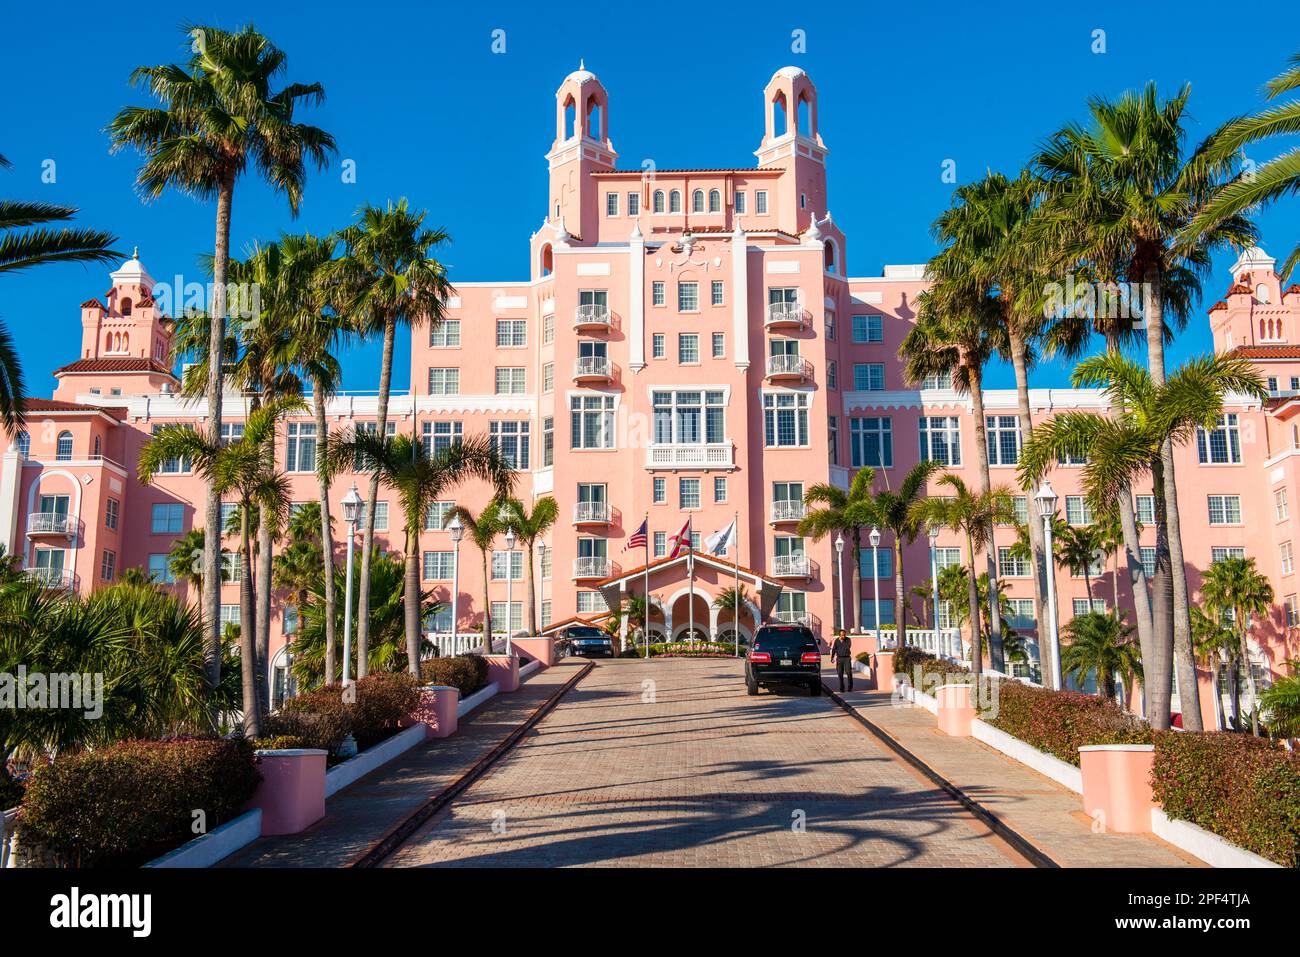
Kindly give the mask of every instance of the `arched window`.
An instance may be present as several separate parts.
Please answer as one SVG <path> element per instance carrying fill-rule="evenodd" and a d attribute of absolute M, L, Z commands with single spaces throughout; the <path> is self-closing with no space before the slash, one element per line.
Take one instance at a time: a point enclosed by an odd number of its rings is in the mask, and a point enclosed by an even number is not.
<path fill-rule="evenodd" d="M 67 431 L 59 432 L 56 445 L 56 460 L 61 461 L 67 461 L 72 459 L 73 453 L 73 436 L 71 432 Z"/>
<path fill-rule="evenodd" d="M 603 125 L 603 109 L 594 96 L 588 99 L 587 112 L 587 135 L 598 140 L 602 139 Z"/>
<path fill-rule="evenodd" d="M 26 460 L 29 457 L 30 447 L 30 436 L 28 432 L 22 431 L 16 437 L 15 445 L 21 457 Z"/>
<path fill-rule="evenodd" d="M 132 313 L 132 300 L 128 297 L 122 299 L 121 302 L 120 311 L 122 316 L 130 316 Z"/>
<path fill-rule="evenodd" d="M 812 130 L 811 109 L 811 105 L 805 93 L 801 94 L 798 101 L 797 118 L 797 129 L 800 134 L 806 137 L 811 138 L 813 134 Z"/>
<path fill-rule="evenodd" d="M 787 102 L 783 92 L 778 92 L 773 100 L 773 134 L 778 137 L 787 133 L 789 129 Z"/>
<path fill-rule="evenodd" d="M 653 195 L 653 213 L 663 213 L 665 210 L 665 198 L 662 190 L 656 190 Z"/>
<path fill-rule="evenodd" d="M 1267 304 L 1270 300 L 1270 295 L 1268 287 L 1262 283 L 1256 287 L 1255 294 L 1256 300 L 1260 303 Z"/>
<path fill-rule="evenodd" d="M 669 213 L 680 213 L 682 210 L 682 200 L 680 191 L 673 189 L 669 195 Z"/>
<path fill-rule="evenodd" d="M 569 96 L 564 103 L 564 124 L 563 128 L 566 138 L 572 138 L 578 135 L 576 106 L 572 96 Z"/>
<path fill-rule="evenodd" d="M 717 213 L 721 211 L 721 197 L 719 189 L 712 189 L 709 194 L 709 213 Z"/>
<path fill-rule="evenodd" d="M 129 332 L 123 334 L 121 346 L 121 351 L 125 353 L 125 352 L 129 352 Z"/>
<path fill-rule="evenodd" d="M 696 189 L 692 195 L 692 212 L 697 213 L 703 213 L 705 210 L 705 196 L 702 190 Z"/>
<path fill-rule="evenodd" d="M 832 273 L 836 273 L 836 250 L 834 240 L 827 240 L 824 245 L 824 267 L 826 272 Z"/>
<path fill-rule="evenodd" d="M 542 247 L 540 257 L 540 269 L 541 275 L 546 276 L 551 274 L 553 270 L 553 253 L 551 245 L 547 244 Z"/>
<path fill-rule="evenodd" d="M 105 337 L 104 348 L 104 352 L 108 353 L 113 351 L 112 346 L 112 333 L 108 332 Z"/>

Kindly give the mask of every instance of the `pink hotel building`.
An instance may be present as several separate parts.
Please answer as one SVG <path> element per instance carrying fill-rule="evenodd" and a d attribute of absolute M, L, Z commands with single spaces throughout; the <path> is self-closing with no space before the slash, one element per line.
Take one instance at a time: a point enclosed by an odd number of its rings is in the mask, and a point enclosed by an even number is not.
<path fill-rule="evenodd" d="M 879 277 L 849 278 L 847 237 L 828 212 L 826 162 L 814 85 L 801 69 L 786 66 L 763 90 L 764 128 L 754 169 L 616 169 L 606 90 L 593 74 L 579 68 L 558 89 L 545 220 L 530 241 L 528 279 L 458 283 L 442 326 L 417 333 L 410 358 L 413 392 L 393 397 L 389 424 L 437 447 L 465 434 L 489 434 L 520 470 L 516 493 L 525 501 L 552 494 L 561 508 L 538 570 L 543 625 L 600 617 L 608 598 L 642 590 L 644 552 L 622 547 L 648 515 L 655 631 L 680 638 L 692 621 L 702 634 L 730 632 L 730 616 L 714 609 L 712 599 L 733 581 L 735 556 L 697 561 L 693 617 L 684 559 L 664 560 L 670 536 L 690 517 L 697 536 L 721 529 L 739 515 L 739 575 L 756 602 L 739 627 L 748 636 L 754 615 L 806 620 L 825 638 L 837 619 L 834 545 L 797 536 L 804 490 L 818 482 L 847 486 L 857 467 L 872 464 L 893 484 L 922 457 L 940 460 L 971 482 L 976 481 L 970 400 L 940 381 L 906 382 L 897 355 L 926 279 L 921 265 L 886 266 Z M 52 399 L 31 401 L 28 431 L 0 455 L 0 543 L 50 582 L 86 593 L 137 566 L 169 581 L 165 557 L 175 537 L 202 521 L 202 484 L 178 461 L 148 486 L 137 481 L 133 464 L 151 431 L 172 422 L 203 423 L 205 404 L 177 397 L 168 321 L 152 299 L 154 281 L 136 257 L 114 272 L 105 298 L 82 303 L 80 352 L 58 371 Z M 1235 349 L 1257 361 L 1277 397 L 1264 405 L 1232 401 L 1220 427 L 1177 453 L 1186 548 L 1198 568 L 1227 553 L 1253 555 L 1275 584 L 1277 607 L 1254 631 L 1260 676 L 1281 672 L 1298 653 L 1295 548 L 1300 539 L 1300 404 L 1300 286 L 1283 290 L 1272 259 L 1252 248 L 1233 265 L 1230 289 L 1209 311 L 1216 349 Z M 296 416 L 283 425 L 278 461 L 300 502 L 316 499 L 314 424 Z M 994 482 L 1012 484 L 1019 442 L 1013 391 L 993 391 L 986 399 Z M 421 544 L 425 583 L 449 601 L 454 553 L 441 502 L 426 518 Z M 510 574 L 512 630 L 526 621 L 524 554 L 500 552 L 491 561 L 493 619 L 503 623 Z M 463 633 L 482 621 L 480 560 L 467 541 L 461 549 L 454 626 Z M 1034 630 L 1029 570 L 1004 553 L 1015 537 L 1010 527 L 996 541 L 1020 631 Z M 1106 406 L 1095 390 L 1033 389 L 1034 416 Z M 375 419 L 376 397 L 344 394 L 329 402 L 329 427 L 343 430 Z M 1050 476 L 1069 522 L 1088 522 L 1076 466 L 1062 465 Z M 1059 572 L 1060 620 L 1089 607 L 1084 579 Z M 400 548 L 402 515 L 381 491 L 377 536 L 386 547 Z M 283 600 L 273 611 L 273 667 L 279 667 L 297 615 Z M 924 536 L 904 553 L 909 587 L 930 578 L 930 551 Z M 880 548 L 881 619 L 895 620 L 890 539 Z M 1124 580 L 1114 596 L 1108 575 L 1097 575 L 1090 598 L 1097 606 L 1128 602 Z M 849 619 L 872 623 L 871 552 L 861 562 L 863 607 Z M 238 432 L 246 399 L 231 394 L 224 404 L 228 430 Z M 946 533 L 939 541 L 939 563 L 961 562 L 960 541 Z M 485 487 L 459 489 L 457 499 L 477 511 L 488 499 Z M 237 585 L 223 585 L 223 617 L 238 620 Z M 450 607 L 429 623 L 435 633 L 453 630 Z M 1137 495 L 1137 508 L 1151 540 L 1149 495 Z M 843 593 L 851 596 L 852 555 L 846 555 Z M 345 476 L 332 490 L 341 499 L 352 481 Z M 1213 721 L 1213 697 L 1205 693 L 1202 707 Z"/>

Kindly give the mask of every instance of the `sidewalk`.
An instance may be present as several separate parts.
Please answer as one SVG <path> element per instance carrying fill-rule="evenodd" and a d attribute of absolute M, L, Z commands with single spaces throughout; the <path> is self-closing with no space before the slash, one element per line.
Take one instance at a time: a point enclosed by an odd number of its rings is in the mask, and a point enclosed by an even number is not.
<path fill-rule="evenodd" d="M 855 691 L 838 696 L 875 728 L 889 737 L 1062 867 L 1184 867 L 1205 866 L 1152 835 L 1094 834 L 1080 796 L 972 738 L 952 738 L 939 731 L 931 713 L 902 701 L 894 702 L 888 692 L 866 691 L 864 675 L 855 675 Z M 823 669 L 825 687 L 833 691 L 839 687 L 834 670 Z"/>
<path fill-rule="evenodd" d="M 460 721 L 458 732 L 449 738 L 433 739 L 409 751 L 333 796 L 326 804 L 326 817 L 301 834 L 262 838 L 221 862 L 221 867 L 339 867 L 346 866 L 401 821 L 468 771 L 478 760 L 525 721 L 585 665 L 583 660 L 570 658 L 534 674 L 515 692 L 496 695 Z"/>

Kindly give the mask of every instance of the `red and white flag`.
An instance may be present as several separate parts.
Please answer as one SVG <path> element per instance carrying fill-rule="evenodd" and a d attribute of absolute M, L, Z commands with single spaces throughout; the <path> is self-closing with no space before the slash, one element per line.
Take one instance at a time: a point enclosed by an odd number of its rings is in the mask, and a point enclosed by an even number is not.
<path fill-rule="evenodd" d="M 689 517 L 687 521 L 683 526 L 670 540 L 670 549 L 667 557 L 670 559 L 677 557 L 691 547 L 691 520 Z"/>

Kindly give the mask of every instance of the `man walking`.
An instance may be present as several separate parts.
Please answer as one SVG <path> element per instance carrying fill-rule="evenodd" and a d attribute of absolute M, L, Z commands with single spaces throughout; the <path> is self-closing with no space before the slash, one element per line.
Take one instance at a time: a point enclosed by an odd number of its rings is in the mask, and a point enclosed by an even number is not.
<path fill-rule="evenodd" d="M 831 649 L 832 662 L 836 668 L 841 693 L 853 690 L 853 682 L 851 642 L 842 629 L 837 633 Z"/>

